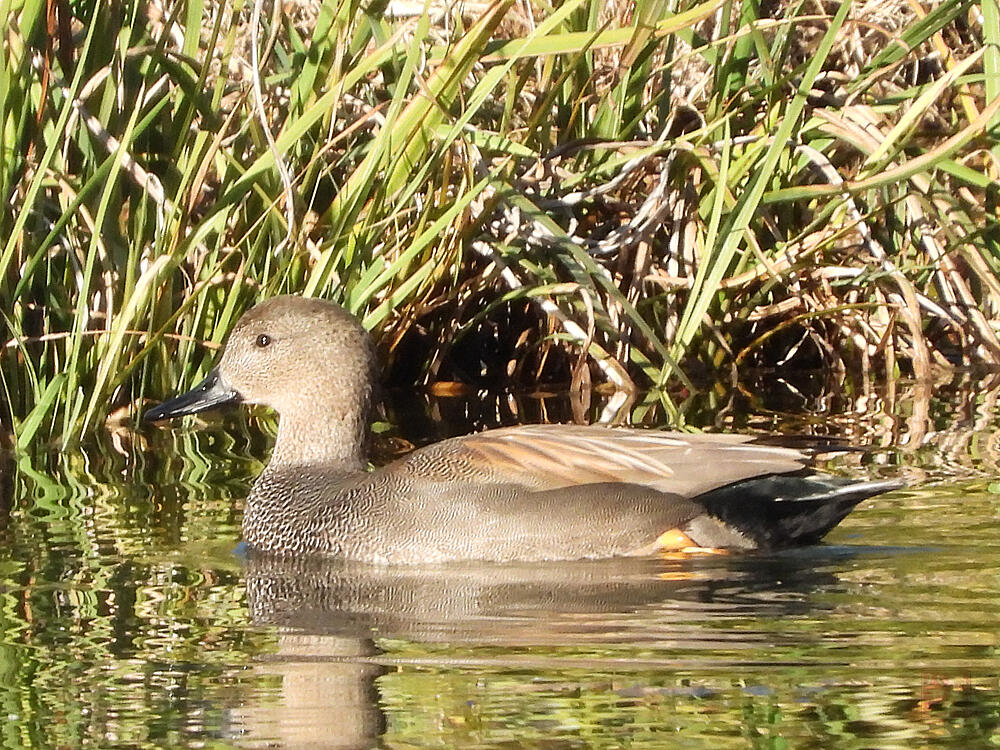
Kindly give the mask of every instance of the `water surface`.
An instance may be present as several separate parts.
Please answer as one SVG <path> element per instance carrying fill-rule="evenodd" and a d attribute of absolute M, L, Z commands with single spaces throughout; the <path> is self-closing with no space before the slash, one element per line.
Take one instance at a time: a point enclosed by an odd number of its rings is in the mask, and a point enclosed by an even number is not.
<path fill-rule="evenodd" d="M 8 459 L 0 474 L 4 507 L 0 566 L 0 691 L 3 747 L 156 747 L 807 748 L 984 747 L 1000 742 L 1000 556 L 996 390 L 968 377 L 932 386 L 896 384 L 891 392 L 804 396 L 800 389 L 762 399 L 736 394 L 695 403 L 670 419 L 700 426 L 841 435 L 876 449 L 843 456 L 832 468 L 856 476 L 905 476 L 911 487 L 865 503 L 820 546 L 781 554 L 522 565 L 460 565 L 395 569 L 346 564 L 280 564 L 236 556 L 242 499 L 267 454 L 269 438 L 256 419 L 224 418 L 168 430 L 115 431 L 78 450 L 38 450 Z M 566 404 L 510 400 L 487 403 L 436 402 L 427 410 L 389 410 L 397 425 L 393 444 L 423 442 L 493 422 L 573 416 Z M 628 413 L 664 423 L 669 419 L 638 404 Z"/>

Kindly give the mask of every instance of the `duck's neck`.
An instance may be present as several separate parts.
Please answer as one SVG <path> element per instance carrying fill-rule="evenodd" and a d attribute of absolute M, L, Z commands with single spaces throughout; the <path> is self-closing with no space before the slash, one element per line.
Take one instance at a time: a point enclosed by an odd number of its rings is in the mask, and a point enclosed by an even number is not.
<path fill-rule="evenodd" d="M 363 471 L 367 468 L 369 419 L 367 408 L 344 413 L 325 411 L 320 404 L 307 414 L 289 414 L 280 416 L 277 436 L 268 469 L 285 469 L 296 466 L 320 466 L 326 471 L 348 474 Z"/>

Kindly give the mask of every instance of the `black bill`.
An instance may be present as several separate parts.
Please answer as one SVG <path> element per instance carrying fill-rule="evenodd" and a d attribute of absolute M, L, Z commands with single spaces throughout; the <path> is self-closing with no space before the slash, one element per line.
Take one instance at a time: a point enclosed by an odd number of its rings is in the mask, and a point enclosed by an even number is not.
<path fill-rule="evenodd" d="M 241 400 L 238 392 L 224 385 L 221 380 L 217 369 L 213 369 L 203 381 L 189 391 L 165 402 L 147 411 L 143 416 L 144 421 L 157 421 L 173 417 L 197 413 L 223 404 L 236 403 Z"/>

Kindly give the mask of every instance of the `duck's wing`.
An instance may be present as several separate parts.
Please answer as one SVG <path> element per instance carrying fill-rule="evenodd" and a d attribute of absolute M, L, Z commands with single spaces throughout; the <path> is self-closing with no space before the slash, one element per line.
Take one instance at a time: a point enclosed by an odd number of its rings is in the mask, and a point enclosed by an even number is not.
<path fill-rule="evenodd" d="M 797 471 L 809 463 L 810 456 L 802 450 L 760 443 L 754 436 L 725 434 L 691 434 L 640 429 L 563 425 L 535 425 L 499 429 L 448 440 L 415 451 L 400 462 L 407 472 L 426 480 L 465 481 L 518 485 L 531 490 L 550 490 L 586 484 L 624 483 L 639 485 L 690 498 L 746 478 Z"/>

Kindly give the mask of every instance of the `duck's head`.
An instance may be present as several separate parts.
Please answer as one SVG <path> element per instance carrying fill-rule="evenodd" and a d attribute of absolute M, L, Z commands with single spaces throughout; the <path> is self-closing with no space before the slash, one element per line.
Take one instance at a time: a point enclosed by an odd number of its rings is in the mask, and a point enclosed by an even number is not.
<path fill-rule="evenodd" d="M 218 364 L 203 381 L 189 391 L 147 411 L 143 419 L 153 421 L 200 412 L 221 405 L 241 402 L 266 405 L 277 411 L 282 419 L 326 421 L 332 419 L 366 422 L 374 377 L 374 355 L 368 335 L 354 316 L 332 302 L 293 296 L 281 296 L 262 302 L 246 312 L 233 328 Z"/>

